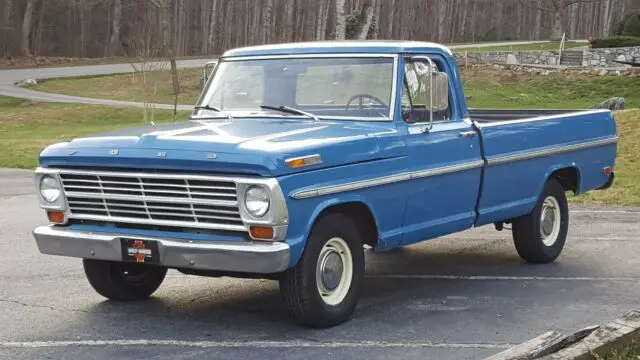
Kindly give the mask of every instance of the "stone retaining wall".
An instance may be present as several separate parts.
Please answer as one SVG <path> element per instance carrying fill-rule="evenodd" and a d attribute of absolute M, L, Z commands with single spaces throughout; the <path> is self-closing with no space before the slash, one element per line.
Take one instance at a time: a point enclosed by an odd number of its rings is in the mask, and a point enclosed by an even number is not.
<path fill-rule="evenodd" d="M 624 65 L 614 62 L 614 60 L 619 61 L 636 62 L 640 63 L 640 46 L 634 47 L 615 48 L 601 49 L 591 49 L 584 51 L 583 64 L 584 67 L 599 67 L 622 66 Z"/>
<path fill-rule="evenodd" d="M 554 66 L 559 65 L 559 53 L 556 51 L 515 51 L 511 52 L 468 52 L 466 55 L 470 62 L 481 63 L 521 64 L 534 65 L 549 65 Z M 591 49 L 583 50 L 583 67 L 624 67 L 625 65 L 614 62 L 614 60 L 623 61 L 640 62 L 640 46 L 635 47 L 596 49 Z M 458 61 L 465 61 L 465 53 L 453 53 Z"/>
<path fill-rule="evenodd" d="M 556 65 L 558 60 L 558 53 L 549 51 L 517 51 L 513 52 L 471 52 L 467 53 L 468 59 L 473 62 L 488 63 L 524 64 L 533 64 Z M 464 60 L 466 54 L 462 53 L 453 53 L 458 60 Z"/>

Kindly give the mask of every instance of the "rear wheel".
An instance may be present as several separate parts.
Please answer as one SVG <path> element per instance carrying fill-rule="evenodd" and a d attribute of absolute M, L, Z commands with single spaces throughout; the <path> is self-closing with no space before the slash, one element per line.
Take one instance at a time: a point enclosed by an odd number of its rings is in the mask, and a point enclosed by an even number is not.
<path fill-rule="evenodd" d="M 314 226 L 303 254 L 297 265 L 293 268 L 286 271 L 280 279 L 280 286 L 281 292 L 292 315 L 300 324 L 311 327 L 324 328 L 340 324 L 348 319 L 354 311 L 360 296 L 364 274 L 364 251 L 359 231 L 351 219 L 338 213 L 325 216 L 319 219 Z"/>
<path fill-rule="evenodd" d="M 166 275 L 167 269 L 163 267 L 139 264 L 107 261 L 90 259 L 83 259 L 85 273 L 89 282 L 96 292 L 105 297 L 114 300 L 130 301 L 147 299 L 157 290 L 162 283 Z"/>
<path fill-rule="evenodd" d="M 532 212 L 513 221 L 513 238 L 516 249 L 521 258 L 532 263 L 549 263 L 554 261 L 560 254 L 564 246 L 568 230 L 569 218 L 568 206 L 565 192 L 561 184 L 556 179 L 549 179 L 545 185 L 536 205 Z"/>

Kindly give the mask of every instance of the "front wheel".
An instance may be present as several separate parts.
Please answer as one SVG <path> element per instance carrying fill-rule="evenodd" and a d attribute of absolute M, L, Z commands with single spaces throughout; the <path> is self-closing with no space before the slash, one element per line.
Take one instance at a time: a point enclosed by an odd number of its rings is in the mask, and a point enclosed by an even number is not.
<path fill-rule="evenodd" d="M 130 301 L 147 299 L 162 283 L 166 275 L 167 268 L 149 265 L 108 261 L 91 259 L 83 259 L 83 264 L 86 276 L 89 282 L 96 292 L 105 297 L 114 300 Z"/>
<path fill-rule="evenodd" d="M 291 313 L 298 323 L 307 326 L 317 328 L 325 328 L 337 325 L 347 320 L 355 310 L 360 294 L 364 277 L 364 251 L 360 234 L 353 221 L 344 215 L 336 213 L 325 216 L 318 220 L 314 226 L 303 254 L 297 265 L 283 274 L 280 280 L 280 288 L 284 299 Z"/>
<path fill-rule="evenodd" d="M 549 179 L 546 183 L 535 207 L 531 213 L 517 219 L 513 223 L 513 238 L 516 249 L 521 258 L 528 262 L 535 263 L 549 263 L 554 261 L 560 254 L 564 246 L 568 232 L 569 218 L 568 206 L 565 191 L 560 183 L 554 179 Z"/>

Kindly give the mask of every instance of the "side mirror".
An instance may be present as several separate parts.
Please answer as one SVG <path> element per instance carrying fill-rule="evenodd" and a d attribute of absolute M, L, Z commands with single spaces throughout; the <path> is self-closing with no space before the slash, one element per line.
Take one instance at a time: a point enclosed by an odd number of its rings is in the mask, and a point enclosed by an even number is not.
<path fill-rule="evenodd" d="M 207 82 L 209 79 L 209 75 L 218 62 L 216 61 L 213 61 L 206 63 L 203 69 L 203 74 L 201 78 L 200 79 L 200 90 L 201 94 L 203 92 Z M 213 67 L 211 71 L 207 71 L 209 67 Z"/>
<path fill-rule="evenodd" d="M 449 108 L 449 88 L 448 75 L 443 72 L 434 72 L 431 77 L 431 81 L 433 101 L 431 105 L 431 110 L 435 112 L 443 111 Z M 426 104 L 429 104 L 430 100 L 428 97 Z M 428 91 L 426 96 L 429 97 Z"/>

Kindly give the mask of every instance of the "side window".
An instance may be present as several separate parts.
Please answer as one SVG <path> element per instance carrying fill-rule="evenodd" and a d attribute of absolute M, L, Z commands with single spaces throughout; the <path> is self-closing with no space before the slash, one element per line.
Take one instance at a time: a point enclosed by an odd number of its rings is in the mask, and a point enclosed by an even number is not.
<path fill-rule="evenodd" d="M 428 122 L 430 117 L 429 110 L 427 105 L 430 88 L 430 81 L 429 64 L 425 61 L 406 59 L 405 66 L 405 75 L 402 98 L 402 107 L 403 117 L 406 121 L 415 123 L 418 122 Z M 450 107 L 445 110 L 434 112 L 434 121 L 443 121 L 450 120 Z M 435 71 L 441 71 L 437 63 L 433 63 L 436 67 Z"/>

